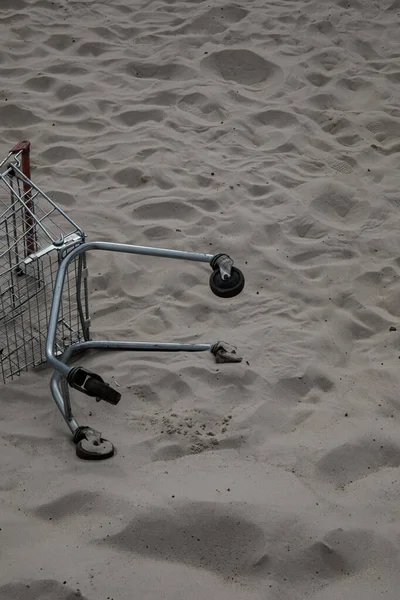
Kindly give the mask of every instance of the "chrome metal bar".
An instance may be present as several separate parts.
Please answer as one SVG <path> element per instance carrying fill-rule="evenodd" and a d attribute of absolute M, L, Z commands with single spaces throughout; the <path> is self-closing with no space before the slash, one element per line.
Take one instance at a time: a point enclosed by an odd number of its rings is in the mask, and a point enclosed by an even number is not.
<path fill-rule="evenodd" d="M 50 385 L 52 395 L 60 411 L 73 435 L 78 427 L 78 424 L 75 419 L 72 415 L 70 408 L 69 399 L 69 395 L 67 400 L 65 400 L 63 392 L 61 392 L 60 387 L 60 380 L 62 376 L 59 372 L 55 371 L 52 377 Z M 69 394 L 68 390 L 65 391 Z"/>
<path fill-rule="evenodd" d="M 81 351 L 93 349 L 101 349 L 127 351 L 147 351 L 170 352 L 197 352 L 210 351 L 214 344 L 191 344 L 164 342 L 139 342 L 119 341 L 96 340 L 77 343 L 70 347 L 72 354 Z"/>

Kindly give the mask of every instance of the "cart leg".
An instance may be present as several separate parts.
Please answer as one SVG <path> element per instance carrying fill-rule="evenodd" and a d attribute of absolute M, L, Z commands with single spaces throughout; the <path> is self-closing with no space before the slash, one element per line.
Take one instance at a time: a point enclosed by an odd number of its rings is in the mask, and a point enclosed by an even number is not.
<path fill-rule="evenodd" d="M 90 460 L 100 460 L 108 458 L 114 455 L 115 450 L 113 444 L 102 437 L 101 433 L 88 426 L 79 426 L 72 413 L 69 386 L 66 377 L 55 370 L 52 377 L 50 386 L 52 395 L 73 436 L 73 440 L 76 445 L 76 453 L 79 458 Z M 71 347 L 65 352 L 61 359 L 63 363 L 67 362 L 75 350 L 79 350 L 78 346 L 74 348 Z"/>
<path fill-rule="evenodd" d="M 242 272 L 233 266 L 233 261 L 228 255 L 222 254 L 213 255 L 156 248 L 104 242 L 87 242 L 74 249 L 64 258 L 59 267 L 55 283 L 46 344 L 46 359 L 51 366 L 65 375 L 69 375 L 71 369 L 56 357 L 54 353 L 56 335 L 64 282 L 68 265 L 76 258 L 92 250 L 108 251 L 112 252 L 150 256 L 169 258 L 209 263 L 213 270 L 210 280 L 210 288 L 217 296 L 228 298 L 238 295 L 244 288 L 244 278 Z M 115 404 L 118 401 L 114 395 Z"/>
<path fill-rule="evenodd" d="M 73 435 L 78 427 L 78 425 L 72 414 L 70 400 L 68 385 L 64 376 L 57 372 L 54 372 L 51 381 L 50 385 L 52 396 L 63 417 L 72 433 Z"/>
<path fill-rule="evenodd" d="M 111 442 L 103 438 L 101 433 L 88 426 L 79 426 L 72 413 L 69 388 L 71 385 L 66 376 L 58 371 L 54 371 L 51 381 L 51 394 L 73 435 L 73 440 L 76 445 L 76 453 L 79 458 L 90 460 L 101 460 L 113 456 L 115 449 Z M 160 343 L 113 341 L 99 340 L 79 343 L 68 348 L 60 359 L 63 365 L 67 366 L 68 362 L 74 354 L 93 349 L 121 351 L 182 352 L 199 352 L 210 351 L 215 357 L 217 363 L 224 362 L 238 363 L 242 361 L 241 357 L 237 356 L 234 348 L 223 342 L 218 342 L 214 344 L 196 344 Z M 98 385 L 100 378 L 81 367 L 75 368 L 80 370 L 78 379 L 82 377 L 87 377 L 86 381 L 91 380 L 93 375 Z M 90 396 L 96 396 L 96 387 L 92 394 L 76 383 L 71 386 Z M 108 398 L 95 397 L 97 401 Z M 112 405 L 117 403 L 109 400 Z"/>
<path fill-rule="evenodd" d="M 121 394 L 112 388 L 100 376 L 81 367 L 68 367 L 68 361 L 74 352 L 94 348 L 113 350 L 187 352 L 211 351 L 219 362 L 238 362 L 242 360 L 224 343 L 210 344 L 188 344 L 109 341 L 89 341 L 89 330 L 85 323 L 86 304 L 83 308 L 80 293 L 82 278 L 85 278 L 84 257 L 87 251 L 96 250 L 179 259 L 207 263 L 211 266 L 210 287 L 214 294 L 222 298 L 230 298 L 239 294 L 244 288 L 244 277 L 240 270 L 233 266 L 233 260 L 226 254 L 213 255 L 123 244 L 100 242 L 89 242 L 82 244 L 70 252 L 60 263 L 55 283 L 46 344 L 46 357 L 48 362 L 55 370 L 51 385 L 53 397 L 74 436 L 74 440 L 77 445 L 77 455 L 81 458 L 96 460 L 111 457 L 114 453 L 114 448 L 111 443 L 103 439 L 100 433 L 87 426 L 79 427 L 72 414 L 67 385 L 87 395 L 114 405 L 120 401 Z M 55 356 L 54 348 L 64 282 L 68 265 L 78 257 L 77 296 L 77 303 L 85 341 L 70 347 L 61 358 Z M 60 387 L 60 377 L 64 378 Z"/>

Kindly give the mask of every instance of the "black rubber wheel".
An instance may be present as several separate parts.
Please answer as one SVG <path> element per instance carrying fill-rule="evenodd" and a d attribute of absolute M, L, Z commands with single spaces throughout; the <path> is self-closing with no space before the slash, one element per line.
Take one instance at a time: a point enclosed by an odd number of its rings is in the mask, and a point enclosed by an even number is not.
<path fill-rule="evenodd" d="M 99 398 L 113 405 L 117 405 L 121 398 L 121 394 L 102 381 L 98 380 L 93 377 L 89 377 L 85 383 L 84 387 L 91 396 Z"/>
<path fill-rule="evenodd" d="M 112 443 L 107 440 L 101 438 L 100 442 L 94 442 L 83 439 L 77 443 L 76 448 L 76 455 L 80 458 L 86 460 L 103 460 L 109 458 L 113 456 L 115 451 Z"/>
<path fill-rule="evenodd" d="M 243 273 L 235 267 L 232 267 L 231 272 L 231 278 L 224 280 L 222 278 L 219 269 L 215 269 L 210 276 L 210 287 L 213 293 L 219 297 L 224 298 L 231 298 L 236 296 L 241 293 L 244 288 L 245 280 Z"/>

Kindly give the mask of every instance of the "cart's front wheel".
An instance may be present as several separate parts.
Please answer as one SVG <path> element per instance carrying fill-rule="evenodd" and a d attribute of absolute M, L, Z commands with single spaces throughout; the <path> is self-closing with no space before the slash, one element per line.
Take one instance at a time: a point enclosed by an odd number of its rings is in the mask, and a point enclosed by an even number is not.
<path fill-rule="evenodd" d="M 223 279 L 218 268 L 217 268 L 211 273 L 210 280 L 210 287 L 213 293 L 219 297 L 226 298 L 231 298 L 236 296 L 241 293 L 244 288 L 245 280 L 243 273 L 235 267 L 232 267 L 231 271 L 231 275 L 228 279 Z"/>

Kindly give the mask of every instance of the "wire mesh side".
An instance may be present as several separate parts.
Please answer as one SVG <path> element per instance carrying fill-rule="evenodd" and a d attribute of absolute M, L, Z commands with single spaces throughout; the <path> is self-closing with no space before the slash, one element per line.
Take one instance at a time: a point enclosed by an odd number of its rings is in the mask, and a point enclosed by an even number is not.
<path fill-rule="evenodd" d="M 13 272 L 7 281 L 1 280 L 0 291 L 0 378 L 5 383 L 31 368 L 37 367 L 46 361 L 45 350 L 48 324 L 53 296 L 53 291 L 60 258 L 58 251 L 53 251 L 42 258 L 28 264 L 25 269 Z M 87 322 L 86 269 L 79 266 L 79 256 L 70 265 L 67 273 L 58 322 L 55 352 L 60 355 L 70 346 L 85 339 L 87 335 Z"/>
<path fill-rule="evenodd" d="M 5 383 L 29 369 L 45 362 L 45 349 L 48 324 L 58 266 L 63 256 L 85 240 L 81 229 L 40 190 L 21 170 L 21 154 L 16 154 L 9 162 L 3 161 L 0 166 L 4 168 L 0 175 L 0 379 Z M 56 352 L 62 353 L 68 346 L 87 338 L 88 308 L 85 257 L 80 256 L 70 264 L 65 284 L 56 339 Z"/>

